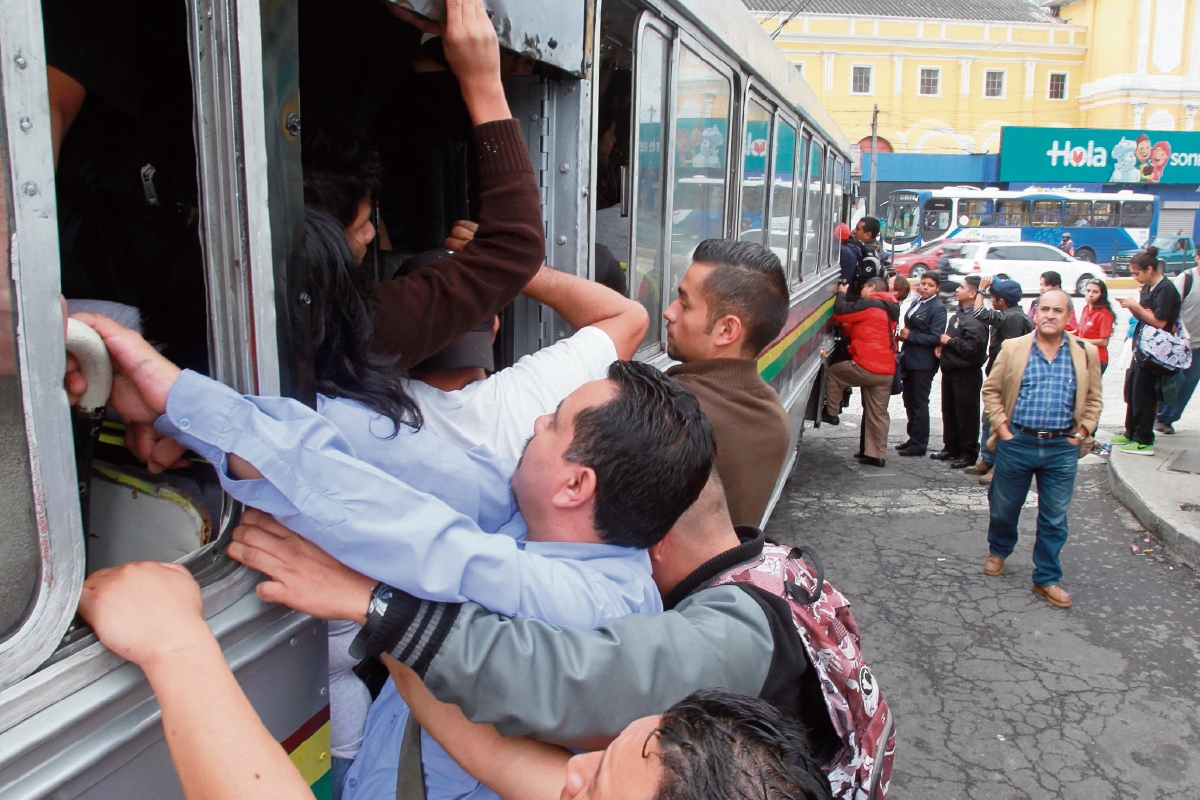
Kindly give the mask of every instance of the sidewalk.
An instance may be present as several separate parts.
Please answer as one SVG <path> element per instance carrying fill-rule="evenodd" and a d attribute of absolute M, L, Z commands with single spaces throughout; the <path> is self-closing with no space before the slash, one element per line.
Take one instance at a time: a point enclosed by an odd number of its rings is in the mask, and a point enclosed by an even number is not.
<path fill-rule="evenodd" d="M 1171 555 L 1195 568 L 1200 568 L 1200 425 L 1196 424 L 1197 413 L 1190 407 L 1175 428 L 1180 431 L 1173 436 L 1155 435 L 1155 456 L 1150 457 L 1114 452 L 1108 458 L 1111 491 L 1116 498 L 1130 510 L 1145 527 L 1161 540 Z"/>

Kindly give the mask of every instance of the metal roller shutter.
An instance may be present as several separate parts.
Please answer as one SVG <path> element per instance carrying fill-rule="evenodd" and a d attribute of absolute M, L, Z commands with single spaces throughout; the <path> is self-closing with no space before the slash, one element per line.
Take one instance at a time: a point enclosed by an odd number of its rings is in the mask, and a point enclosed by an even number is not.
<path fill-rule="evenodd" d="M 1196 212 L 1195 208 L 1165 208 L 1160 209 L 1158 235 L 1174 235 L 1177 230 L 1183 230 L 1183 235 L 1192 236 Z"/>

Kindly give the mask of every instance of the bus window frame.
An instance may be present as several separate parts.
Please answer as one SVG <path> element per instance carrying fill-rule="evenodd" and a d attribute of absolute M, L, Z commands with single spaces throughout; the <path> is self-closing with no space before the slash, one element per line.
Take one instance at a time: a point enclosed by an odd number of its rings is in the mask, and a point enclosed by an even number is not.
<path fill-rule="evenodd" d="M 793 222 L 796 251 L 793 266 L 793 271 L 790 275 L 789 285 L 796 290 L 804 281 L 804 273 L 809 170 L 810 154 L 813 138 L 813 131 L 802 121 L 797 132 L 797 168 L 796 172 L 797 196 L 794 202 L 794 215 Z"/>
<path fill-rule="evenodd" d="M 822 174 L 821 181 L 821 189 L 819 193 L 815 220 L 815 228 L 813 235 L 817 242 L 816 254 L 814 256 L 814 263 L 809 267 L 807 256 L 807 246 L 803 251 L 805 255 L 802 276 L 809 275 L 819 275 L 823 272 L 820 253 L 820 243 L 823 233 L 824 179 Z M 805 245 L 807 244 L 808 202 L 811 198 L 810 185 L 812 180 L 811 169 L 813 161 L 812 156 L 812 149 L 817 147 L 820 151 L 820 165 L 823 170 L 828 152 L 828 145 L 815 129 L 808 128 L 806 124 L 810 137 L 806 155 L 807 159 L 805 187 L 806 196 L 805 213 L 806 238 Z"/>
<path fill-rule="evenodd" d="M 995 203 L 994 220 L 994 227 L 1005 228 L 1021 228 L 1030 227 L 1032 201 L 1028 198 L 998 198 Z M 1007 204 L 1024 204 L 1024 211 L 1007 211 Z M 1019 217 L 1023 224 L 1014 225 L 1006 223 L 1010 217 Z M 1002 217 L 1006 220 L 1005 225 L 1000 222 Z M 1002 210 L 1001 204 L 1004 204 L 1004 210 Z"/>
<path fill-rule="evenodd" d="M 756 243 L 770 247 L 770 179 L 773 180 L 775 123 L 777 115 L 777 106 L 758 90 L 754 82 L 748 82 L 742 107 L 738 154 L 737 183 L 737 240 L 743 242 L 741 227 L 742 214 L 745 197 L 745 151 L 749 120 L 749 110 L 753 102 L 766 112 L 767 122 L 766 138 L 768 151 L 764 159 L 763 184 L 762 219 L 760 225 L 760 240 Z"/>
<path fill-rule="evenodd" d="M 837 264 L 840 253 L 832 247 L 832 241 L 836 227 L 833 221 L 833 195 L 834 167 L 837 159 L 836 152 L 831 146 L 827 146 L 824 151 L 825 162 L 822 184 L 822 192 L 821 213 L 825 222 L 829 227 L 824 236 L 818 240 L 821 250 L 818 261 L 819 266 L 823 264 L 825 269 L 831 268 Z"/>
<path fill-rule="evenodd" d="M 1118 227 L 1127 228 L 1149 228 L 1153 224 L 1155 209 L 1153 200 L 1120 200 L 1120 214 Z M 1125 220 L 1125 214 L 1126 206 L 1131 203 L 1149 206 L 1147 218 L 1145 224 L 1128 224 Z"/>
<path fill-rule="evenodd" d="M 0 102 L 6 127 L 6 150 L 1 156 L 7 161 L 10 225 L 8 247 L 16 324 L 16 359 L 22 387 L 22 411 L 29 454 L 30 482 L 41 560 L 38 590 L 19 628 L 0 644 L 0 689 L 16 684 L 52 656 L 74 617 L 84 578 L 85 562 L 70 413 L 62 385 L 65 341 L 60 299 L 59 238 L 45 52 L 40 4 L 32 0 L 0 0 L 7 24 L 0 27 Z"/>
<path fill-rule="evenodd" d="M 1059 198 L 1044 198 L 1040 199 L 1031 199 L 1030 212 L 1030 226 L 1036 228 L 1053 228 L 1062 227 L 1063 209 L 1063 201 Z M 1057 212 L 1055 220 L 1051 223 L 1038 223 L 1036 216 L 1037 213 L 1036 208 L 1039 203 L 1052 203 L 1057 204 Z"/>
<path fill-rule="evenodd" d="M 788 222 L 785 255 L 782 265 L 790 286 L 791 282 L 792 245 L 794 233 L 794 211 L 796 204 L 797 187 L 796 172 L 797 151 L 800 139 L 800 124 L 798 120 L 785 113 L 782 106 L 776 108 L 773 123 L 772 157 L 771 172 L 770 211 L 772 220 L 776 217 L 774 185 L 775 177 L 779 167 L 778 134 L 781 124 L 791 127 L 793 139 L 793 150 L 791 172 L 791 189 L 787 212 Z"/>
<path fill-rule="evenodd" d="M 1119 227 L 1120 211 L 1120 202 L 1116 200 L 1092 200 L 1093 207 L 1092 226 L 1094 228 L 1109 229 Z M 1107 224 L 1101 225 L 1097 223 L 1098 216 L 1095 207 L 1099 202 L 1108 206 L 1113 206 L 1111 212 L 1106 213 L 1102 216 L 1107 220 Z"/>
<path fill-rule="evenodd" d="M 1092 222 L 1093 218 L 1093 201 L 1087 200 L 1068 198 L 1063 201 L 1062 212 L 1062 227 L 1078 228 L 1081 227 L 1087 228 L 1093 226 Z M 1075 215 L 1077 219 L 1068 225 L 1067 220 L 1069 213 L 1066 208 L 1072 204 L 1086 204 L 1087 208 L 1087 212 L 1086 216 L 1087 224 L 1082 226 L 1078 225 L 1078 218 L 1082 215 Z"/>
<path fill-rule="evenodd" d="M 956 211 L 958 215 L 957 222 L 961 228 L 986 228 L 994 227 L 995 213 L 995 199 L 989 198 L 968 197 L 958 199 Z M 974 203 L 985 204 L 985 209 L 978 214 L 979 224 L 971 224 L 970 220 L 976 217 L 964 210 L 963 206 L 968 203 Z M 968 217 L 968 223 L 961 222 L 963 215 Z M 984 219 L 988 220 L 985 225 Z"/>

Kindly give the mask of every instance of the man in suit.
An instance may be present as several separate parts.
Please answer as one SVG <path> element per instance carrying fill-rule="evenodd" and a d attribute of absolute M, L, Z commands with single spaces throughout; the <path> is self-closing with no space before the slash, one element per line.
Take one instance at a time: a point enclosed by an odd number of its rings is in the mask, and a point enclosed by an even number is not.
<path fill-rule="evenodd" d="M 925 273 L 917 285 L 918 300 L 910 308 L 905 317 L 905 327 L 897 334 L 903 342 L 900 361 L 904 403 L 908 419 L 907 430 L 908 440 L 896 448 L 901 456 L 923 456 L 927 450 L 930 426 L 929 419 L 929 399 L 933 378 L 938 369 L 941 340 L 947 326 L 947 310 L 938 297 L 939 277 L 936 273 Z"/>

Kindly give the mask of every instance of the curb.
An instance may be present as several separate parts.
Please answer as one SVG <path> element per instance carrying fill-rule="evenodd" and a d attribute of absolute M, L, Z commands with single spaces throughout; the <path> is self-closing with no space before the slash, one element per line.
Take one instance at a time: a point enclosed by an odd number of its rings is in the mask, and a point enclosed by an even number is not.
<path fill-rule="evenodd" d="M 1110 289 L 1137 289 L 1141 287 L 1133 277 L 1111 277 L 1105 279 L 1106 286 Z"/>
<path fill-rule="evenodd" d="M 1108 459 L 1108 470 L 1112 495 L 1131 512 L 1143 526 L 1157 537 L 1174 557 L 1191 568 L 1200 570 L 1200 540 L 1193 534 L 1183 531 L 1144 501 L 1125 479 L 1122 473 L 1133 468 L 1129 465 L 1119 466 L 1125 459 L 1112 452 Z"/>

